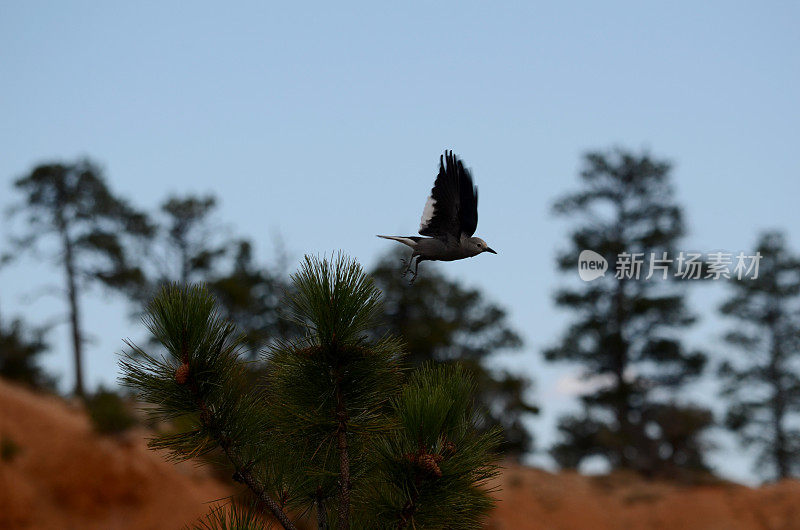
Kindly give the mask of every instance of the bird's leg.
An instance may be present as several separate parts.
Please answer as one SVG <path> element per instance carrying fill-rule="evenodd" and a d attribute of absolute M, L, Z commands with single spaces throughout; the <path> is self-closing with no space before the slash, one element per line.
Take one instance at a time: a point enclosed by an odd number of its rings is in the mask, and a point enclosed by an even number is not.
<path fill-rule="evenodd" d="M 421 260 L 419 257 L 416 262 L 415 271 L 414 269 L 413 275 L 409 283 L 412 284 L 413 284 L 416 279 L 418 274 L 418 270 L 419 264 Z"/>
<path fill-rule="evenodd" d="M 412 265 L 415 255 L 413 252 L 412 254 L 408 261 L 404 259 L 401 260 L 402 263 L 404 267 L 404 269 L 401 274 L 403 277 L 410 272 L 411 265 Z"/>

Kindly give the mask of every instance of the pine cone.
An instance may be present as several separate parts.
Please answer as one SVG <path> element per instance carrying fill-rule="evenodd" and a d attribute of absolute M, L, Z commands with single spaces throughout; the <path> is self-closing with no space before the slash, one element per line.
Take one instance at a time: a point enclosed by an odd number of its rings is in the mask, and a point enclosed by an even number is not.
<path fill-rule="evenodd" d="M 177 369 L 175 373 L 175 380 L 179 385 L 183 385 L 187 382 L 189 374 L 190 369 L 188 364 L 184 362 Z"/>
<path fill-rule="evenodd" d="M 420 468 L 425 471 L 429 474 L 434 476 L 438 478 L 442 476 L 442 472 L 437 462 L 437 455 L 427 454 L 423 454 L 418 456 L 417 462 Z M 441 457 L 438 459 L 441 460 Z"/>
<path fill-rule="evenodd" d="M 456 447 L 454 443 L 448 440 L 443 444 L 443 452 L 451 454 L 455 454 L 456 450 Z"/>

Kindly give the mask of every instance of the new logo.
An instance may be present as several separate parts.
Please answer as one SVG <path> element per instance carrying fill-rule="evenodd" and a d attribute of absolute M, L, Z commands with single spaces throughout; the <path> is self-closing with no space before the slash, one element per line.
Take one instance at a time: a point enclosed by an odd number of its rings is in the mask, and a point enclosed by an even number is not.
<path fill-rule="evenodd" d="M 581 279 L 587 282 L 592 281 L 603 276 L 608 268 L 608 262 L 603 256 L 591 250 L 582 250 L 579 256 L 578 263 L 578 272 Z"/>

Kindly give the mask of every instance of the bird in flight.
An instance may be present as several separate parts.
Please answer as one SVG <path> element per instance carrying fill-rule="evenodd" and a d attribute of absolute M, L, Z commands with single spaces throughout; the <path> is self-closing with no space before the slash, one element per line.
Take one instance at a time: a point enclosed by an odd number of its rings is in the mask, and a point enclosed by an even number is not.
<path fill-rule="evenodd" d="M 382 238 L 397 241 L 411 247 L 413 251 L 410 260 L 403 260 L 405 268 L 403 276 L 411 271 L 412 263 L 416 257 L 416 265 L 412 274 L 411 283 L 416 279 L 420 262 L 425 260 L 434 261 L 451 261 L 467 258 L 486 252 L 498 254 L 480 238 L 472 237 L 477 227 L 478 218 L 477 205 L 477 189 L 474 185 L 470 173 L 453 153 L 445 151 L 444 155 L 440 156 L 439 172 L 423 211 L 419 231 L 420 235 L 430 237 L 406 236 L 408 237 L 377 235 Z"/>

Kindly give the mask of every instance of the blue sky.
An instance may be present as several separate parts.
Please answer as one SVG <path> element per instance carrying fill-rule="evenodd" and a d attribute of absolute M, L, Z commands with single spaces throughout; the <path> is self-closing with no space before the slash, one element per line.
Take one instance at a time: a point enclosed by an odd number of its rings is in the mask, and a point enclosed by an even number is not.
<path fill-rule="evenodd" d="M 0 9 L 0 208 L 13 203 L 10 183 L 38 162 L 88 155 L 103 165 L 115 190 L 142 206 L 153 207 L 169 192 L 213 192 L 221 198 L 220 218 L 257 241 L 262 259 L 269 260 L 273 233 L 280 233 L 293 257 L 342 249 L 369 266 L 390 243 L 373 237 L 377 233 L 414 234 L 442 149 L 453 148 L 471 168 L 481 191 L 479 235 L 501 254 L 445 265 L 447 273 L 481 289 L 509 308 L 513 323 L 527 339 L 524 352 L 493 361 L 531 375 L 536 380 L 535 397 L 546 413 L 531 423 L 542 446 L 552 442 L 555 416 L 576 406 L 567 391 L 574 367 L 543 365 L 539 351 L 556 340 L 569 316 L 553 307 L 552 291 L 565 280 L 554 271 L 555 250 L 565 247 L 568 224 L 549 215 L 553 199 L 576 187 L 580 153 L 590 149 L 624 146 L 672 159 L 677 196 L 685 207 L 691 231 L 681 247 L 696 250 L 751 250 L 759 230 L 784 227 L 794 248 L 799 248 L 800 146 L 800 5 L 790 2 L 575 3 L 554 5 L 481 3 L 319 4 L 116 2 L 4 2 Z M 5 316 L 20 314 L 35 323 L 64 318 L 63 302 L 40 288 L 60 282 L 60 272 L 41 259 L 28 258 L 0 271 L 0 309 Z M 125 319 L 125 304 L 96 292 L 84 298 L 85 321 L 92 337 L 86 358 L 89 383 L 114 383 L 121 338 L 142 336 L 141 329 Z M 718 358 L 726 352 L 718 342 L 725 325 L 714 312 L 725 292 L 719 284 L 693 290 L 692 302 L 703 318 L 689 339 Z M 724 475 L 752 482 L 751 461 L 728 436 L 720 436 L 713 461 Z M 67 329 L 63 325 L 52 332 L 48 367 L 70 380 Z M 700 382 L 685 395 L 716 406 L 713 381 Z"/>

